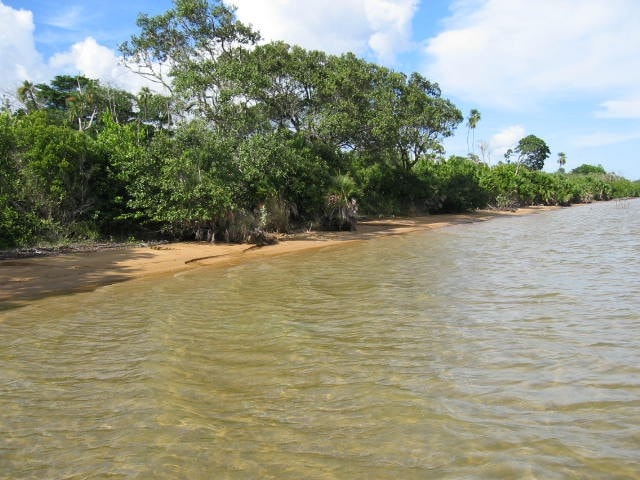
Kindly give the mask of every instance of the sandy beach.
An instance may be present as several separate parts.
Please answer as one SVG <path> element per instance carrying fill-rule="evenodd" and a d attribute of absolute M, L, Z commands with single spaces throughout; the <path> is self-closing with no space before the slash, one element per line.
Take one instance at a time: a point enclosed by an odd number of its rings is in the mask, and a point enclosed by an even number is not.
<path fill-rule="evenodd" d="M 362 241 L 383 236 L 396 235 L 466 223 L 485 221 L 498 217 L 529 214 L 556 208 L 552 207 L 529 207 L 512 212 L 484 211 L 458 215 L 438 215 L 361 221 L 356 232 L 329 232 L 315 231 L 281 235 L 277 244 L 263 247 L 241 244 L 194 242 L 171 243 L 152 246 L 132 247 L 84 253 L 76 253 L 51 256 L 0 260 L 0 311 L 23 306 L 38 298 L 91 290 L 104 285 L 157 275 L 169 275 L 190 269 L 229 265 L 249 260 L 317 248 L 323 248 L 342 243 Z"/>

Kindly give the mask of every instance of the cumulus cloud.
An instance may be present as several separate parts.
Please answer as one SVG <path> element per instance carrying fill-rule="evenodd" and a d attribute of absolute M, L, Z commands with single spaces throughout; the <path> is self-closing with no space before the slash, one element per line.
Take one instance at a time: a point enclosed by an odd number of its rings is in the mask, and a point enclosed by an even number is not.
<path fill-rule="evenodd" d="M 521 125 L 512 125 L 504 128 L 490 138 L 489 147 L 493 156 L 498 156 L 502 157 L 507 150 L 515 148 L 517 145 L 518 141 L 526 136 L 526 129 Z"/>
<path fill-rule="evenodd" d="M 393 63 L 397 52 L 409 49 L 411 44 L 411 21 L 417 9 L 417 1 L 412 0 L 408 1 L 371 0 L 364 2 L 365 13 L 371 32 L 368 43 L 369 47 L 383 63 Z"/>
<path fill-rule="evenodd" d="M 0 2 L 0 42 L 0 70 L 2 74 L 0 78 L 0 88 L 3 92 L 13 94 L 15 90 L 24 80 L 39 81 L 45 79 L 48 72 L 41 56 L 36 49 L 33 34 L 35 29 L 32 12 L 27 10 L 17 10 L 7 6 Z"/>
<path fill-rule="evenodd" d="M 146 81 L 123 66 L 120 59 L 113 50 L 100 44 L 94 38 L 89 37 L 72 45 L 68 51 L 56 53 L 47 62 L 36 49 L 34 37 L 35 29 L 33 15 L 30 10 L 17 10 L 0 3 L 0 25 L 5 26 L 0 31 L 0 71 L 4 72 L 0 77 L 0 94 L 12 97 L 21 83 L 26 80 L 37 83 L 50 81 L 55 75 L 65 74 L 74 75 L 80 74 L 92 78 L 96 78 L 106 85 L 110 85 L 136 93 L 145 85 L 157 90 L 157 86 Z M 57 19 L 66 24 L 76 15 L 71 9 L 72 16 Z"/>
<path fill-rule="evenodd" d="M 49 62 L 52 69 L 67 72 L 71 74 L 81 74 L 89 78 L 99 79 L 103 84 L 112 85 L 129 91 L 136 92 L 145 84 L 144 79 L 124 67 L 112 49 L 97 43 L 91 36 L 73 45 L 69 51 L 54 55 Z"/>
<path fill-rule="evenodd" d="M 418 6 L 419 0 L 310 0 L 303 2 L 296 0 L 274 0 L 267 2 L 260 0 L 231 0 L 237 8 L 237 15 L 240 20 L 251 25 L 260 32 L 266 40 L 281 40 L 307 48 L 321 50 L 336 54 L 351 51 L 359 55 L 372 54 L 379 61 L 389 64 L 393 63 L 397 54 L 411 48 L 411 22 Z"/>
<path fill-rule="evenodd" d="M 530 108 L 543 99 L 566 98 L 580 93 L 635 92 L 640 82 L 640 31 L 637 27 L 637 20 L 640 13 L 640 3 L 635 0 L 540 0 L 533 3 L 529 0 L 459 0 L 453 4 L 452 16 L 447 21 L 445 30 L 425 43 L 426 73 L 441 83 L 445 89 L 464 99 L 496 106 L 516 108 Z"/>

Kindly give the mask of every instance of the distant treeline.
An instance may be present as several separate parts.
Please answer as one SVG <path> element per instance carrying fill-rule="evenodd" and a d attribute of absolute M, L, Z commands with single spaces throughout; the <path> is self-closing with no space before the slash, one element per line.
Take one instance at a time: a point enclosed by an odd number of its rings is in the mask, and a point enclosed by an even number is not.
<path fill-rule="evenodd" d="M 540 138 L 527 136 L 504 162 L 490 167 L 475 155 L 445 158 L 442 143 L 464 119 L 458 108 L 442 96 L 438 85 L 416 73 L 405 75 L 350 55 L 334 56 L 277 42 L 257 45 L 260 35 L 236 20 L 234 12 L 220 3 L 197 0 L 176 0 L 173 9 L 157 17 L 139 17 L 140 34 L 120 47 L 125 59 L 144 76 L 157 82 L 163 95 L 146 88 L 134 95 L 81 76 L 58 76 L 47 84 L 24 83 L 17 91 L 21 109 L 5 107 L 0 114 L 0 249 L 43 243 L 166 236 L 183 239 L 209 236 L 226 241 L 245 241 L 256 231 L 285 231 L 296 226 L 341 228 L 358 205 L 360 214 L 381 215 L 417 213 L 461 212 L 489 206 L 504 208 L 536 204 L 558 205 L 640 195 L 640 184 L 608 173 L 598 166 L 584 165 L 570 172 L 545 173 L 541 169 L 550 152 Z M 474 129 L 480 114 L 476 112 L 467 126 Z"/>

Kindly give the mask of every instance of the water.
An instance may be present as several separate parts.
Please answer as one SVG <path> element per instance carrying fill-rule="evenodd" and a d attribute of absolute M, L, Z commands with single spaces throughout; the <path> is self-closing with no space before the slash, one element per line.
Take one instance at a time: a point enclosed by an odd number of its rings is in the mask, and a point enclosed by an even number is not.
<path fill-rule="evenodd" d="M 263 260 L 224 269 L 201 269 L 167 279 L 129 282 L 78 295 L 49 299 L 6 313 L 0 329 L 0 478 L 55 479 L 107 478 L 444 479 L 542 479 L 640 479 L 640 201 L 583 206 L 524 217 L 509 218 Z"/>

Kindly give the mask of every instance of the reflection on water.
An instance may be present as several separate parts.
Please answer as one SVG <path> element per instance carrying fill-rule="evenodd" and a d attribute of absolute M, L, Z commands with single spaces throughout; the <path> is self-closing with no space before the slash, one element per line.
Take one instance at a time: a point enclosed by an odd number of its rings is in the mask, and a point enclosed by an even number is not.
<path fill-rule="evenodd" d="M 162 280 L 129 282 L 85 294 L 46 300 L 8 314 L 0 329 L 0 478 L 488 478 L 640 478 L 640 201 L 585 206 L 526 217 L 504 219 L 270 259 L 226 269 L 203 269 Z"/>

